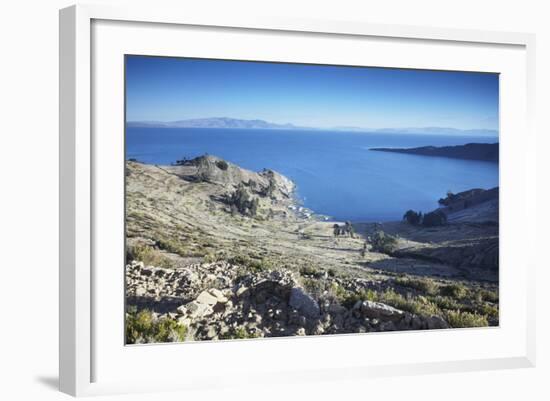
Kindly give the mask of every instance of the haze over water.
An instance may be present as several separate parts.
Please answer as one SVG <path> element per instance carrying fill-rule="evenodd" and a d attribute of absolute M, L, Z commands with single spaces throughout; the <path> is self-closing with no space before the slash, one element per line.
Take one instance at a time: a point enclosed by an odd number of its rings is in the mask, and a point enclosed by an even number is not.
<path fill-rule="evenodd" d="M 427 212 L 437 207 L 437 200 L 445 195 L 448 190 L 457 192 L 473 188 L 489 189 L 499 185 L 498 163 L 369 151 L 374 147 L 404 147 L 459 145 L 469 143 L 497 143 L 499 138 L 402 134 L 390 134 L 311 130 L 307 131 L 288 130 L 166 128 L 148 128 L 128 127 L 126 133 L 126 157 L 136 159 L 144 163 L 166 165 L 184 157 L 193 158 L 206 153 L 220 157 L 249 170 L 260 171 L 265 168 L 275 170 L 293 180 L 298 185 L 297 194 L 307 208 L 335 220 L 368 221 L 381 221 L 400 220 L 407 209 Z"/>

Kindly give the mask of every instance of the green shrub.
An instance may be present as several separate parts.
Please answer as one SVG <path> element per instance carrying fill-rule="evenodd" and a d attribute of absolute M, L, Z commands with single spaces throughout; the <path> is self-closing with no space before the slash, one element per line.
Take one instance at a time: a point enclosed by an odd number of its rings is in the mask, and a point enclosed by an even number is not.
<path fill-rule="evenodd" d="M 476 291 L 475 296 L 478 301 L 484 301 L 494 303 L 498 303 L 499 301 L 499 296 L 498 291 L 493 291 L 484 289 L 480 289 Z"/>
<path fill-rule="evenodd" d="M 186 256 L 188 253 L 187 249 L 178 241 L 172 239 L 164 238 L 159 236 L 157 242 L 159 248 L 168 252 L 177 254 L 181 256 Z"/>
<path fill-rule="evenodd" d="M 454 328 L 484 327 L 489 326 L 488 321 L 486 316 L 480 315 L 476 313 L 464 312 L 458 311 L 445 311 L 445 318 L 450 325 Z"/>
<path fill-rule="evenodd" d="M 258 333 L 248 333 L 244 327 L 238 327 L 234 329 L 233 329 L 226 333 L 219 336 L 220 340 L 235 339 L 249 339 L 261 337 Z"/>
<path fill-rule="evenodd" d="M 396 237 L 392 236 L 381 231 L 376 231 L 372 237 L 371 242 L 372 250 L 375 252 L 383 253 L 391 255 L 397 248 L 398 241 Z"/>
<path fill-rule="evenodd" d="M 259 198 L 252 198 L 243 184 L 241 182 L 238 186 L 234 193 L 226 197 L 226 202 L 230 207 L 231 214 L 234 215 L 238 212 L 245 216 L 254 217 L 257 215 L 259 208 Z"/>
<path fill-rule="evenodd" d="M 227 258 L 227 253 L 223 250 L 219 250 L 215 252 L 211 251 L 207 252 L 203 257 L 203 262 L 206 263 L 212 263 L 224 260 L 228 259 Z"/>
<path fill-rule="evenodd" d="M 335 298 L 341 302 L 345 299 L 348 295 L 349 294 L 347 290 L 336 282 L 332 282 L 329 289 L 329 293 Z"/>
<path fill-rule="evenodd" d="M 263 188 L 260 192 L 262 196 L 267 197 L 272 197 L 276 189 L 276 186 L 274 178 L 271 175 L 269 178 L 269 182 L 268 186 Z"/>
<path fill-rule="evenodd" d="M 397 278 L 395 281 L 396 284 L 406 287 L 412 288 L 423 293 L 427 295 L 433 295 L 437 294 L 439 290 L 439 285 L 433 280 L 428 278 L 422 279 L 424 278 L 410 278 L 404 277 L 402 278 Z"/>
<path fill-rule="evenodd" d="M 358 301 L 366 301 L 364 300 L 373 301 L 377 301 L 378 297 L 377 293 L 374 290 L 369 289 L 365 290 L 361 290 L 356 292 L 346 292 L 341 302 L 343 306 L 349 309 L 353 307 Z"/>
<path fill-rule="evenodd" d="M 163 267 L 168 268 L 173 267 L 173 261 L 159 251 L 150 246 L 142 244 L 137 244 L 133 246 L 128 246 L 127 253 L 127 261 L 131 261 L 134 260 L 143 262 L 146 265 L 151 265 L 159 267 Z"/>
<path fill-rule="evenodd" d="M 224 171 L 228 169 L 229 166 L 227 162 L 223 160 L 219 160 L 215 163 L 218 168 Z"/>
<path fill-rule="evenodd" d="M 126 314 L 125 331 L 127 344 L 163 342 L 184 342 L 187 332 L 187 327 L 174 320 L 165 318 L 159 319 L 154 319 L 153 314 L 148 310 L 143 310 L 139 312 L 130 311 Z"/>
<path fill-rule="evenodd" d="M 476 307 L 476 308 L 479 313 L 486 316 L 494 318 L 498 318 L 499 316 L 499 312 L 498 307 L 491 305 L 487 304 L 483 304 Z"/>
<path fill-rule="evenodd" d="M 453 284 L 448 284 L 440 287 L 440 291 L 439 291 L 441 295 L 446 296 L 452 297 L 456 299 L 460 299 L 464 298 L 468 295 L 469 291 L 468 291 L 467 287 L 462 284 L 458 283 L 451 283 Z"/>
<path fill-rule="evenodd" d="M 310 265 L 306 265 L 301 267 L 299 271 L 300 275 L 301 275 L 305 277 L 321 277 L 323 274 L 323 272 L 315 267 Z"/>
<path fill-rule="evenodd" d="M 401 310 L 409 312 L 414 314 L 431 316 L 432 315 L 437 315 L 441 312 L 435 303 L 429 301 L 427 298 L 420 296 L 413 298 L 406 298 L 392 290 L 389 289 L 379 295 L 378 301 L 389 305 Z"/>
<path fill-rule="evenodd" d="M 271 265 L 262 259 L 253 258 L 248 255 L 239 254 L 229 258 L 228 262 L 231 264 L 243 266 L 250 270 L 257 272 L 267 270 Z"/>
<path fill-rule="evenodd" d="M 315 297 L 319 297 L 325 290 L 325 284 L 323 280 L 321 280 L 313 278 L 302 278 L 301 281 L 304 288 L 307 292 Z"/>
<path fill-rule="evenodd" d="M 440 296 L 439 295 L 434 297 L 430 297 L 429 300 L 437 305 L 440 309 L 453 310 L 460 309 L 462 305 L 453 299 L 452 298 Z"/>

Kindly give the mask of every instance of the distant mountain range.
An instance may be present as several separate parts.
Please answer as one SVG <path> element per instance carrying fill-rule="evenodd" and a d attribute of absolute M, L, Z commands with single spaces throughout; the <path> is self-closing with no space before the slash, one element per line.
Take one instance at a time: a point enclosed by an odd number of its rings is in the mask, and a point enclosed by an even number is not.
<path fill-rule="evenodd" d="M 323 128 L 299 126 L 288 123 L 286 124 L 277 124 L 258 119 L 250 120 L 229 118 L 225 117 L 216 117 L 212 118 L 203 118 L 182 120 L 165 122 L 161 121 L 131 121 L 127 123 L 128 127 L 174 128 L 221 128 L 252 129 L 275 129 L 298 130 L 328 130 L 379 133 L 442 135 L 483 136 L 490 136 L 498 137 L 498 130 L 478 129 L 463 130 L 454 128 L 440 127 L 383 128 L 375 129 L 350 126 L 343 126 L 328 128 Z"/>
<path fill-rule="evenodd" d="M 127 125 L 131 127 L 154 127 L 177 128 L 227 128 L 250 129 L 307 129 L 307 127 L 299 127 L 292 124 L 277 124 L 258 119 L 252 120 L 235 119 L 224 117 L 217 117 L 213 118 L 206 118 L 182 120 L 168 122 L 154 121 L 146 121 L 128 122 Z"/>

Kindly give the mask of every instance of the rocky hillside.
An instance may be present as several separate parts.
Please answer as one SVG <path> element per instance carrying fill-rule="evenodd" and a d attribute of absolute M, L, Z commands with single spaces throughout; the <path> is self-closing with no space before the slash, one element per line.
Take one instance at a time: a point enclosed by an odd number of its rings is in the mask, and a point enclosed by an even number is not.
<path fill-rule="evenodd" d="M 474 189 L 454 194 L 448 194 L 447 197 L 439 200 L 441 206 L 440 210 L 444 212 L 447 216 L 448 221 L 452 222 L 456 222 L 498 223 L 499 215 L 499 188 L 496 187 L 488 190 L 480 189 Z"/>
<path fill-rule="evenodd" d="M 289 199 L 295 189 L 295 185 L 292 181 L 280 174 L 272 170 L 265 169 L 258 173 L 247 170 L 233 164 L 215 156 L 209 155 L 204 155 L 191 160 L 177 162 L 175 166 L 164 167 L 165 170 L 172 173 L 186 181 L 193 182 L 198 181 L 217 184 L 227 188 L 232 187 L 236 187 L 241 184 L 245 185 L 251 189 L 251 191 L 260 194 L 262 190 L 267 190 L 273 181 L 274 191 L 270 195 L 271 197 Z"/>
<path fill-rule="evenodd" d="M 126 182 L 127 196 L 127 342 L 132 343 L 243 338 L 479 326 L 498 324 L 498 287 L 493 276 L 478 278 L 474 264 L 458 266 L 436 257 L 422 257 L 419 252 L 406 253 L 404 249 L 442 249 L 454 241 L 475 241 L 488 234 L 487 227 L 467 227 L 463 224 L 439 227 L 437 234 L 417 227 L 415 233 L 403 221 L 388 225 L 356 224 L 344 235 L 335 236 L 332 222 L 322 221 L 312 212 L 300 206 L 293 197 L 294 183 L 271 169 L 254 173 L 214 156 L 204 156 L 191 160 L 182 160 L 171 166 L 154 166 L 132 161 L 127 162 Z M 395 249 L 382 249 L 364 240 L 382 229 L 395 239 Z"/>

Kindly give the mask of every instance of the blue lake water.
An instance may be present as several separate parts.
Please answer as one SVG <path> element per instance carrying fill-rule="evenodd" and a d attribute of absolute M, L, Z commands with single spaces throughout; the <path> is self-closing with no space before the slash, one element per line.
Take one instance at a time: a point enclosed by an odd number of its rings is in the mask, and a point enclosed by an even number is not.
<path fill-rule="evenodd" d="M 273 169 L 290 178 L 297 184 L 299 197 L 307 208 L 336 220 L 367 221 L 381 221 L 400 220 L 407 209 L 430 211 L 437 207 L 437 200 L 445 195 L 448 190 L 457 192 L 473 188 L 491 188 L 499 185 L 498 163 L 369 151 L 373 147 L 405 147 L 458 145 L 468 143 L 498 143 L 498 138 L 399 134 L 364 133 L 332 131 L 264 130 L 169 128 L 146 128 L 128 127 L 126 136 L 127 158 L 135 158 L 142 162 L 153 164 L 169 164 L 184 157 L 191 158 L 207 153 L 218 156 L 250 170 L 259 171 L 265 168 Z"/>

